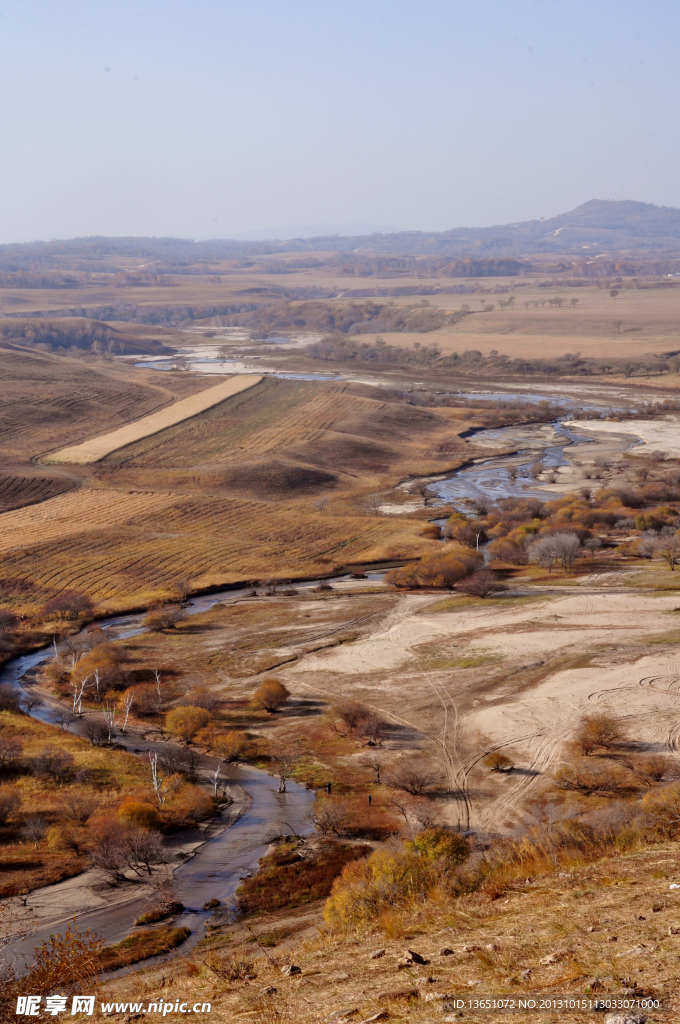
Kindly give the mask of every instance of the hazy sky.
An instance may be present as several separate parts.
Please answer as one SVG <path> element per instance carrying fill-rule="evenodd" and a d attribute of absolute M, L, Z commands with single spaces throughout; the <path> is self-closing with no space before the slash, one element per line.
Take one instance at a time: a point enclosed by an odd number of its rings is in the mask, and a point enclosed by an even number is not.
<path fill-rule="evenodd" d="M 553 216 L 592 198 L 633 199 L 680 207 L 680 97 L 677 53 L 680 10 L 677 0 L 371 0 L 85 0 L 0 0 L 0 173 L 2 242 L 96 234 L 219 237 L 287 224 L 362 223 L 433 230 Z"/>

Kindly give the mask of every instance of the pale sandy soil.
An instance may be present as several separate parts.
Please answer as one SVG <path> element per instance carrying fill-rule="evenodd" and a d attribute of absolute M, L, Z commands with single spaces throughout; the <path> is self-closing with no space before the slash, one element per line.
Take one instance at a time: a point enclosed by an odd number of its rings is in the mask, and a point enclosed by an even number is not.
<path fill-rule="evenodd" d="M 206 410 L 232 396 L 253 386 L 261 381 L 261 376 L 250 376 L 242 375 L 234 377 L 215 386 L 200 392 L 106 434 L 88 440 L 80 444 L 67 447 L 49 456 L 45 461 L 50 463 L 61 462 L 85 464 L 98 461 L 113 451 L 188 419 Z"/>
<path fill-rule="evenodd" d="M 93 530 L 120 525 L 134 516 L 158 511 L 176 500 L 175 495 L 150 492 L 127 492 L 90 488 L 82 488 L 34 505 L 0 514 L 0 551 L 7 551 L 16 546 L 24 546 L 82 533 L 89 529 Z"/>
<path fill-rule="evenodd" d="M 559 763 L 563 745 L 584 713 L 603 707 L 631 722 L 633 739 L 670 754 L 680 753 L 680 657 L 668 656 L 668 644 L 645 650 L 648 638 L 671 633 L 679 620 L 672 614 L 680 602 L 679 596 L 595 589 L 587 576 L 579 589 L 538 595 L 529 603 L 484 605 L 435 612 L 442 599 L 424 595 L 405 595 L 374 632 L 353 643 L 303 657 L 285 672 L 287 684 L 294 690 L 313 691 L 333 699 L 352 696 L 380 710 L 388 720 L 408 728 L 414 738 L 405 745 L 392 744 L 390 757 L 420 749 L 440 768 L 454 796 L 440 806 L 443 819 L 479 828 L 496 828 L 510 825 L 527 797 Z M 481 769 L 486 754 L 501 747 L 510 750 L 519 771 L 498 778 Z M 564 661 L 589 655 L 595 663 L 585 668 L 567 668 Z M 602 579 L 604 586 L 620 579 Z"/>
<path fill-rule="evenodd" d="M 596 426 L 590 421 L 566 421 L 567 425 L 582 431 L 601 433 L 606 432 L 620 434 L 627 431 L 640 437 L 644 443 L 632 449 L 630 454 L 641 455 L 646 455 L 655 450 L 662 450 L 667 454 L 674 457 L 680 456 L 680 420 L 674 417 L 669 417 L 661 420 L 622 420 L 618 422 L 604 422 L 598 421 Z"/>

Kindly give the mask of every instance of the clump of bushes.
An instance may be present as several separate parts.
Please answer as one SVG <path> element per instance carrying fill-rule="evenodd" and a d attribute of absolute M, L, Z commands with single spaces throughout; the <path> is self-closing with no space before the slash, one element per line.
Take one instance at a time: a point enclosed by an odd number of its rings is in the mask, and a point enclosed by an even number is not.
<path fill-rule="evenodd" d="M 453 543 L 446 546 L 442 552 L 424 556 L 419 563 L 392 570 L 386 577 L 386 581 L 400 588 L 408 589 L 417 588 L 452 589 L 456 584 L 470 575 L 483 564 L 483 555 L 459 543 Z"/>

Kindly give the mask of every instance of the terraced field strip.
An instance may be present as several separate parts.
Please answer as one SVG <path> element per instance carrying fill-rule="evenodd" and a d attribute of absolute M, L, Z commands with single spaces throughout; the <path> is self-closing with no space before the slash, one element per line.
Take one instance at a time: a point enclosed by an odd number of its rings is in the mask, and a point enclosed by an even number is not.
<path fill-rule="evenodd" d="M 0 552 L 5 552 L 17 547 L 46 542 L 89 531 L 121 525 L 136 516 L 146 516 L 172 503 L 176 498 L 172 495 L 149 492 L 124 492 L 86 488 L 64 494 L 32 506 L 0 514 Z"/>
<path fill-rule="evenodd" d="M 44 461 L 52 463 L 77 463 L 82 464 L 96 462 L 117 450 L 144 438 L 176 425 L 201 413 L 229 398 L 256 385 L 262 380 L 261 376 L 239 375 L 180 401 L 111 432 L 65 448 L 47 457 Z"/>

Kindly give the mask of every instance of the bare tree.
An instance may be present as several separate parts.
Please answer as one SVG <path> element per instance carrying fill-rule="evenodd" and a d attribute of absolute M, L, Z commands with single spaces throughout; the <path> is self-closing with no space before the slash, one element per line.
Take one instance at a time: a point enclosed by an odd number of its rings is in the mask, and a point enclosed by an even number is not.
<path fill-rule="evenodd" d="M 74 763 L 73 755 L 66 751 L 47 747 L 33 760 L 33 770 L 36 776 L 48 779 L 58 784 L 64 783 L 72 775 Z"/>
<path fill-rule="evenodd" d="M 97 719 L 90 717 L 85 720 L 83 727 L 83 732 L 90 741 L 93 747 L 100 746 L 106 743 L 108 739 L 108 729 L 104 723 Z"/>
<path fill-rule="evenodd" d="M 382 753 L 372 751 L 363 755 L 359 760 L 360 765 L 373 773 L 375 784 L 381 785 L 381 776 L 388 762 Z"/>
<path fill-rule="evenodd" d="M 72 701 L 72 707 L 73 713 L 82 716 L 82 699 L 88 687 L 89 675 L 82 679 L 72 678 L 71 683 L 73 692 Z"/>
<path fill-rule="evenodd" d="M 47 831 L 47 823 L 42 816 L 32 816 L 26 820 L 25 824 L 21 827 L 21 837 L 34 843 L 34 847 L 37 849 L 39 843 L 45 835 Z"/>
<path fill-rule="evenodd" d="M 548 568 L 550 572 L 556 565 L 561 564 L 564 569 L 571 569 L 574 561 L 580 549 L 579 537 L 573 533 L 554 533 L 538 539 L 529 547 L 529 560 Z"/>
<path fill-rule="evenodd" d="M 165 803 L 166 793 L 164 786 L 165 778 L 158 772 L 158 764 L 159 758 L 158 751 L 154 750 L 148 754 L 152 777 L 152 783 L 160 808 Z"/>
<path fill-rule="evenodd" d="M 680 539 L 674 535 L 665 538 L 656 549 L 656 555 L 666 562 L 670 570 L 674 571 L 676 565 L 680 560 Z"/>
<path fill-rule="evenodd" d="M 126 692 L 121 702 L 121 710 L 123 715 L 123 719 L 121 727 L 121 732 L 125 734 L 132 707 L 134 705 L 136 698 L 133 690 L 128 692 Z"/>
<path fill-rule="evenodd" d="M 162 862 L 163 839 L 157 831 L 140 828 L 134 828 L 125 833 L 121 847 L 123 857 L 130 868 L 139 874 L 140 865 L 146 868 L 148 875 L 151 875 L 151 864 Z"/>
<path fill-rule="evenodd" d="M 115 707 L 109 706 L 107 703 L 102 710 L 102 712 L 108 731 L 108 743 L 111 743 L 114 735 L 115 735 L 116 717 L 116 711 Z"/>
<path fill-rule="evenodd" d="M 317 800 L 313 806 L 313 819 L 316 829 L 323 835 L 334 834 L 338 836 L 346 834 L 349 824 L 349 817 L 347 805 L 341 801 L 326 799 Z"/>
<path fill-rule="evenodd" d="M 211 777 L 214 787 L 214 796 L 217 797 L 217 792 L 218 784 L 221 778 L 220 772 L 221 768 L 221 761 L 217 766 L 214 772 Z"/>
<path fill-rule="evenodd" d="M 294 772 L 295 768 L 301 757 L 301 753 L 297 747 L 289 746 L 291 747 L 281 746 L 275 752 L 271 754 L 271 762 L 275 773 L 279 780 L 278 793 L 286 793 L 286 781 L 291 778 Z"/>
<path fill-rule="evenodd" d="M 62 731 L 68 731 L 69 727 L 78 719 L 69 708 L 58 707 L 50 712 L 50 718 L 53 723 L 59 725 Z"/>

